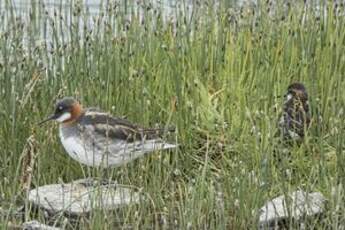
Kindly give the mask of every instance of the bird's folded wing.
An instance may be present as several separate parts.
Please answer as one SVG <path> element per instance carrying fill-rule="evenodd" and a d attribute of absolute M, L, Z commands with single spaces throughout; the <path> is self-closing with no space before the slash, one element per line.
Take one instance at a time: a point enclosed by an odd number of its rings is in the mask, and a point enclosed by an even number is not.
<path fill-rule="evenodd" d="M 96 111 L 87 111 L 81 120 L 81 124 L 87 128 L 93 129 L 97 134 L 105 137 L 110 139 L 114 139 L 123 140 L 129 143 L 137 141 L 146 140 L 157 139 L 165 130 L 160 128 L 156 129 L 146 129 L 139 126 L 133 124 L 126 120 L 121 118 L 113 117 L 107 113 L 104 113 Z M 166 131 L 173 131 L 170 129 Z"/>

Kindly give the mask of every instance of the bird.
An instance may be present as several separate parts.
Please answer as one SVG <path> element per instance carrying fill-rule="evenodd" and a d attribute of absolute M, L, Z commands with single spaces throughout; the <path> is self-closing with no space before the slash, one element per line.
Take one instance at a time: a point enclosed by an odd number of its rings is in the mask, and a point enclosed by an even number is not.
<path fill-rule="evenodd" d="M 54 120 L 59 123 L 59 137 L 64 148 L 70 157 L 82 164 L 93 167 L 109 168 L 119 166 L 138 158 L 146 154 L 157 150 L 170 149 L 174 149 L 178 145 L 165 142 L 160 136 L 165 132 L 171 132 L 175 129 L 168 129 L 170 130 L 151 128 L 152 129 L 143 128 L 123 118 L 114 117 L 108 113 L 99 110 L 94 108 L 84 108 L 77 100 L 72 97 L 64 97 L 56 103 L 54 113 L 38 124 L 41 125 L 49 121 Z"/>
<path fill-rule="evenodd" d="M 308 94 L 306 88 L 301 82 L 296 82 L 289 85 L 286 93 L 284 96 L 283 110 L 278 123 L 279 129 L 279 134 L 284 140 L 289 141 L 293 141 L 298 142 L 302 141 L 305 135 L 305 131 L 309 128 L 311 119 L 311 117 L 308 98 Z"/>

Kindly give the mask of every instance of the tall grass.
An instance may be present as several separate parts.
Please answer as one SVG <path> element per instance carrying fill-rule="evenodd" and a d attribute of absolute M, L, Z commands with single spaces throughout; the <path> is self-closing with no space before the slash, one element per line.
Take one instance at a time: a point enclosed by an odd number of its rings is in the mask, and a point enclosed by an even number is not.
<path fill-rule="evenodd" d="M 328 3 L 317 12 L 313 7 L 306 7 L 301 0 L 288 7 L 277 4 L 273 10 L 271 4 L 263 3 L 255 10 L 244 8 L 240 11 L 229 8 L 229 1 L 219 1 L 216 6 L 213 1 L 195 1 L 190 5 L 180 2 L 166 18 L 165 9 L 149 2 L 140 3 L 128 1 L 124 4 L 103 0 L 99 14 L 95 15 L 80 1 L 57 5 L 54 9 L 44 7 L 43 2 L 32 1 L 27 14 L 16 11 L 9 0 L 1 4 L 0 43 L 0 174 L 1 208 L 13 210 L 22 203 L 23 197 L 20 193 L 20 157 L 28 137 L 33 135 L 39 144 L 38 156 L 32 179 L 33 186 L 72 180 L 92 175 L 98 175 L 97 171 L 80 165 L 68 157 L 58 140 L 56 125 L 37 127 L 36 123 L 50 113 L 57 98 L 70 95 L 79 99 L 86 105 L 99 107 L 117 116 L 126 116 L 129 120 L 148 126 L 177 126 L 176 140 L 181 145 L 177 151 L 155 153 L 113 170 L 112 176 L 120 183 L 134 186 L 145 194 L 146 199 L 138 205 L 127 207 L 112 213 L 95 213 L 88 218 L 81 217 L 77 226 L 91 229 L 111 229 L 115 226 L 139 228 L 220 229 L 256 228 L 258 211 L 267 199 L 299 188 L 322 191 L 330 202 L 322 223 L 312 223 L 320 228 L 327 226 L 338 227 L 344 224 L 344 190 L 345 86 L 344 17 L 337 14 L 345 9 Z M 274 163 L 273 152 L 284 153 L 274 135 L 284 93 L 288 85 L 296 80 L 305 83 L 309 93 L 313 116 L 313 125 L 301 147 L 292 147 L 290 159 L 279 163 Z M 2 225 L 6 226 L 10 221 L 21 223 L 9 215 L 0 215 Z M 44 221 L 44 214 L 40 213 L 35 218 Z M 57 217 L 57 222 L 62 224 L 64 217 Z M 68 222 L 67 227 L 76 227 Z"/>

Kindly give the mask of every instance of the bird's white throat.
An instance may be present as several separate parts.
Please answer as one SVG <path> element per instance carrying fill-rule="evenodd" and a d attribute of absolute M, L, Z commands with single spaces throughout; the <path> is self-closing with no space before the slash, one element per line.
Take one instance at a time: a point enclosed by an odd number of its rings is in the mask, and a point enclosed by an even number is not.
<path fill-rule="evenodd" d="M 293 97 L 291 93 L 287 94 L 286 98 L 286 102 L 292 99 L 292 97 Z"/>
<path fill-rule="evenodd" d="M 71 113 L 67 112 L 63 113 L 60 117 L 59 116 L 56 120 L 61 123 L 71 118 L 72 117 Z"/>

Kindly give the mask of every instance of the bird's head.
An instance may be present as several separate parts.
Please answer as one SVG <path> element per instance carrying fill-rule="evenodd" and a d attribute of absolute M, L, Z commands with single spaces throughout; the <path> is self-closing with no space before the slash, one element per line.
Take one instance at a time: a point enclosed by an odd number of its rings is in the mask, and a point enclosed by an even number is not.
<path fill-rule="evenodd" d="M 293 83 L 288 86 L 287 92 L 284 96 L 285 98 L 285 102 L 293 101 L 297 101 L 306 102 L 308 99 L 308 95 L 305 86 L 301 83 Z"/>
<path fill-rule="evenodd" d="M 60 123 L 69 123 L 74 121 L 81 115 L 83 110 L 82 107 L 78 101 L 71 97 L 65 97 L 57 102 L 55 106 L 55 110 L 53 114 L 51 115 L 46 119 L 40 122 L 39 124 L 42 124 L 46 122 L 51 120 L 55 120 L 59 122 Z"/>

